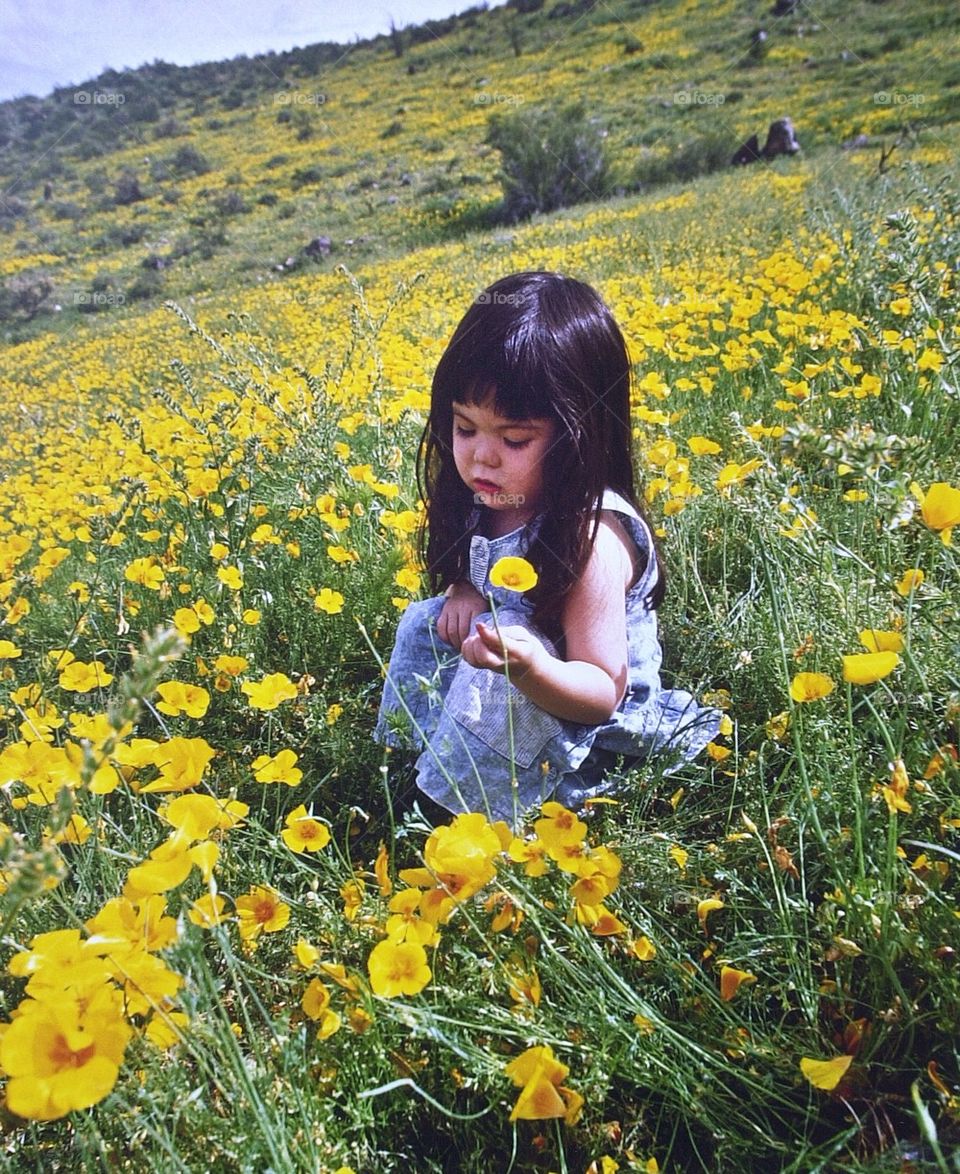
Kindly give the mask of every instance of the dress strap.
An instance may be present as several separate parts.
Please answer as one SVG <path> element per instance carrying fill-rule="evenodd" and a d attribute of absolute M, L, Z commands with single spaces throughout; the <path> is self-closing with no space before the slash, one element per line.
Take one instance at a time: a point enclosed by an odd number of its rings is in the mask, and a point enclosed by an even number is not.
<path fill-rule="evenodd" d="M 636 508 L 625 498 L 613 490 L 608 489 L 603 492 L 601 503 L 601 510 L 614 512 L 626 515 L 642 521 Z"/>

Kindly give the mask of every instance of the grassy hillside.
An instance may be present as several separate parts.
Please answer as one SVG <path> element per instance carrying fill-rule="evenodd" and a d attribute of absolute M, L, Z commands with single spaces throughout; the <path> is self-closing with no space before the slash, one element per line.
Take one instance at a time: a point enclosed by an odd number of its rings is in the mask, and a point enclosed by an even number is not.
<path fill-rule="evenodd" d="M 480 11 L 406 32 L 399 57 L 388 37 L 344 48 L 325 46 L 202 67 L 151 66 L 132 72 L 111 72 L 41 100 L 26 98 L 0 106 L 0 174 L 2 182 L 0 275 L 45 277 L 52 285 L 35 318 L 24 324 L 33 306 L 6 313 L 8 337 L 17 338 L 95 310 L 117 316 L 131 303 L 284 282 L 291 273 L 376 261 L 483 226 L 496 212 L 498 158 L 485 141 L 489 115 L 585 100 L 590 117 L 607 133 L 617 187 L 636 191 L 695 143 L 729 158 L 740 143 L 780 116 L 792 117 L 806 158 L 825 176 L 841 162 L 841 144 L 867 135 L 865 170 L 876 165 L 881 145 L 902 139 L 893 159 L 947 160 L 956 144 L 958 19 L 955 6 L 944 1 L 906 9 L 891 3 L 817 3 L 775 17 L 766 3 L 634 3 L 544 5 L 539 12 Z M 302 251 L 316 237 L 329 237 L 331 253 L 310 258 Z"/>
<path fill-rule="evenodd" d="M 960 888 L 960 634 L 955 527 L 960 525 L 960 198 L 953 177 L 956 7 L 822 4 L 774 19 L 766 6 L 660 4 L 479 11 L 391 42 L 311 50 L 183 71 L 160 66 L 91 83 L 89 104 L 66 94 L 6 106 L 5 346 L 0 354 L 0 987 L 4 1149 L 10 1168 L 341 1171 L 956 1170 L 960 1143 Z M 545 808 L 514 833 L 473 814 L 429 833 L 405 812 L 411 766 L 371 741 L 384 661 L 401 611 L 424 589 L 412 544 L 419 508 L 412 465 L 433 369 L 453 326 L 482 284 L 521 268 L 563 269 L 597 285 L 623 326 L 635 365 L 634 434 L 638 473 L 671 579 L 661 616 L 665 678 L 724 708 L 727 722 L 702 759 L 667 777 L 656 762 L 622 773 L 620 792 L 579 819 Z M 581 97 L 608 134 L 621 194 L 512 225 L 497 224 L 497 159 L 483 143 L 489 113 Z M 795 119 L 803 155 L 679 182 L 649 182 L 692 136 L 740 141 L 785 113 Z M 323 233 L 333 251 L 309 261 L 298 250 Z M 31 315 L 29 289 L 44 277 L 53 286 Z M 127 116 L 149 90 L 151 118 Z"/>

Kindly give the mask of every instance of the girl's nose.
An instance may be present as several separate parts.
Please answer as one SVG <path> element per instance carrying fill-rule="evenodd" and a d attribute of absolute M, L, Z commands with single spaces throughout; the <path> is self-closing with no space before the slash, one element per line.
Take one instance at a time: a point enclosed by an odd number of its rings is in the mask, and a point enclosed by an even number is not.
<path fill-rule="evenodd" d="M 499 452 L 495 441 L 490 438 L 482 437 L 478 437 L 475 445 L 474 454 L 475 460 L 479 463 L 487 467 L 496 467 L 499 463 Z"/>

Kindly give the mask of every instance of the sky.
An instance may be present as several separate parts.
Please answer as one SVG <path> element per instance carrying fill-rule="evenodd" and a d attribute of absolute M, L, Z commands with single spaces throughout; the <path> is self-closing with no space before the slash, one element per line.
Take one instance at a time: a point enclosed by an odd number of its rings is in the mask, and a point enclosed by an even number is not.
<path fill-rule="evenodd" d="M 157 59 L 183 65 L 300 47 L 320 41 L 348 43 L 357 36 L 368 37 L 389 31 L 391 19 L 398 28 L 471 8 L 478 0 L 0 0 L 0 100 L 30 94 L 43 97 L 54 88 L 89 81 L 106 68 L 133 68 Z M 489 7 L 497 7 L 504 0 L 490 0 Z"/>

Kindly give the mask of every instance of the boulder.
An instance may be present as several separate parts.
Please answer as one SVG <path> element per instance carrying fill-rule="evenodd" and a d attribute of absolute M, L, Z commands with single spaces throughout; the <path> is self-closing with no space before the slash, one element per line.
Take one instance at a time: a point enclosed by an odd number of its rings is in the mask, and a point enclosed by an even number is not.
<path fill-rule="evenodd" d="M 731 159 L 731 165 L 744 165 L 758 161 L 761 157 L 758 137 L 755 133 L 739 147 Z"/>
<path fill-rule="evenodd" d="M 781 118 L 771 123 L 767 135 L 767 139 L 762 151 L 762 156 L 768 160 L 779 155 L 792 155 L 797 153 L 800 148 L 791 119 L 787 118 Z"/>
<path fill-rule="evenodd" d="M 333 247 L 331 239 L 327 236 L 320 235 L 314 238 L 303 248 L 303 252 L 306 257 L 317 260 L 325 258 L 332 252 Z"/>

